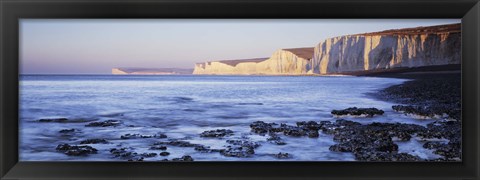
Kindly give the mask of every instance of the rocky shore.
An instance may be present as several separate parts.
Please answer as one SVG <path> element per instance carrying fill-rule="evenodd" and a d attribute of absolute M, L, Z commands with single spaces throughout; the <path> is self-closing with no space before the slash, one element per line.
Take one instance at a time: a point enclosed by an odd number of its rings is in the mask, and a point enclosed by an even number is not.
<path fill-rule="evenodd" d="M 259 148 L 268 145 L 276 147 L 284 146 L 304 138 L 308 139 L 331 138 L 334 143 L 326 147 L 332 153 L 349 153 L 358 161 L 461 161 L 461 95 L 460 74 L 454 73 L 437 72 L 419 75 L 414 73 L 405 73 L 389 74 L 384 76 L 398 78 L 411 79 L 401 84 L 391 86 L 369 95 L 387 102 L 397 103 L 391 107 L 371 107 L 367 104 L 358 103 L 357 107 L 353 106 L 343 109 L 331 109 L 329 118 L 320 118 L 314 121 L 303 121 L 295 119 L 286 123 L 259 121 L 248 123 L 248 131 L 240 131 L 226 127 L 218 128 L 205 128 L 194 136 L 203 141 L 193 141 L 189 138 L 171 137 L 168 131 L 164 132 L 155 132 L 127 133 L 123 131 L 115 138 L 99 136 L 78 136 L 87 128 L 93 130 L 109 130 L 114 131 L 119 128 L 137 128 L 122 120 L 115 119 L 103 120 L 95 120 L 73 119 L 63 117 L 38 119 L 35 123 L 55 123 L 63 128 L 56 131 L 65 141 L 52 145 L 52 151 L 80 160 L 85 157 L 99 155 L 106 156 L 113 161 L 194 161 L 199 156 L 192 155 L 191 152 L 215 154 L 221 157 L 235 158 L 241 161 L 262 156 L 266 156 L 279 160 L 288 160 L 300 155 L 295 152 L 288 152 L 272 149 L 266 154 L 264 150 L 259 153 Z M 432 152 L 437 158 L 425 158 L 418 155 L 400 151 L 400 144 L 417 140 L 422 144 L 418 147 Z M 391 122 L 370 122 L 371 119 L 390 116 L 392 112 L 419 121 L 425 121 L 432 122 L 425 125 Z M 135 145 L 121 142 L 133 142 L 138 141 L 151 143 L 146 147 L 136 147 Z M 212 146 L 205 142 L 210 140 L 221 141 L 222 145 Z M 69 124 L 80 124 L 73 129 Z M 182 151 L 187 148 L 191 151 Z M 251 138 L 257 136 L 262 138 Z"/>

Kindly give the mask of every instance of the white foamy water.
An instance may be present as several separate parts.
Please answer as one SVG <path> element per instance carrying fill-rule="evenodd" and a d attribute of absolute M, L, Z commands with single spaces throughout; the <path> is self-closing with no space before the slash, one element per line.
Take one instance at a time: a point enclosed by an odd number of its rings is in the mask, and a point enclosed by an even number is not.
<path fill-rule="evenodd" d="M 320 138 L 298 138 L 281 136 L 288 144 L 281 146 L 265 142 L 268 137 L 251 133 L 249 124 L 255 121 L 286 123 L 292 125 L 299 121 L 333 121 L 338 120 L 330 114 L 331 110 L 352 107 L 375 107 L 385 111 L 384 115 L 371 118 L 361 118 L 341 117 L 362 123 L 381 122 L 399 122 L 425 125 L 433 120 L 417 120 L 392 110 L 392 103 L 377 100 L 367 95 L 386 87 L 404 82 L 402 79 L 365 77 L 337 76 L 328 77 L 274 76 L 113 76 L 109 75 L 97 76 L 88 75 L 68 76 L 35 76 L 21 76 L 20 89 L 20 161 L 63 161 L 67 160 L 80 161 L 115 161 L 123 159 L 112 158 L 109 148 L 130 147 L 137 153 L 150 152 L 160 153 L 158 150 L 149 150 L 150 145 L 161 140 L 157 139 L 120 139 L 120 135 L 138 133 L 144 135 L 165 134 L 170 138 L 179 139 L 216 148 L 227 146 L 226 139 L 238 139 L 242 137 L 262 144 L 255 151 L 255 155 L 250 158 L 225 157 L 218 153 L 204 153 L 195 151 L 192 147 L 178 147 L 168 146 L 169 157 L 157 157 L 144 159 L 148 161 L 174 158 L 189 154 L 197 161 L 264 161 L 279 160 L 271 156 L 280 152 L 292 154 L 293 158 L 284 160 L 311 161 L 352 161 L 355 157 L 350 153 L 329 152 L 329 146 L 335 144 L 330 135 L 320 134 Z M 68 156 L 54 150 L 60 143 L 77 144 L 84 139 L 103 138 L 110 142 L 109 144 L 95 144 L 91 145 L 99 150 L 98 154 L 78 157 Z M 113 119 L 122 121 L 122 125 L 115 127 L 84 127 L 87 122 L 65 123 L 39 123 L 37 119 L 63 117 L 72 120 L 101 121 Z M 202 132 L 216 129 L 232 129 L 235 135 L 227 138 L 203 138 L 198 135 Z M 406 152 L 410 149 L 421 148 L 421 143 L 399 143 L 400 148 Z M 72 128 L 79 130 L 71 136 L 62 135 L 57 131 Z M 429 151 L 421 152 L 423 157 L 430 157 Z"/>

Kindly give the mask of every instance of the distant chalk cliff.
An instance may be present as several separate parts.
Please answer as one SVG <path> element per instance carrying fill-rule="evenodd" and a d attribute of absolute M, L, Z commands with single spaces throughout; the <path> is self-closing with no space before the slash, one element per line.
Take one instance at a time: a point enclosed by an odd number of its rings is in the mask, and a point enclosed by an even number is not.
<path fill-rule="evenodd" d="M 121 75 L 129 75 L 127 74 L 134 75 L 166 75 L 173 74 L 171 75 L 178 74 L 192 74 L 193 70 L 193 69 L 170 68 L 169 68 L 113 68 L 112 70 L 112 74 Z"/>
<path fill-rule="evenodd" d="M 306 74 L 311 69 L 309 65 L 314 53 L 314 47 L 308 47 L 306 48 L 281 49 L 274 52 L 271 57 L 267 58 L 248 59 L 242 60 L 220 61 L 214 61 L 202 63 L 196 63 L 193 74 L 228 74 L 249 75 L 260 74 L 271 75 L 294 74 Z M 236 63 L 229 63 L 234 62 Z"/>
<path fill-rule="evenodd" d="M 461 60 L 461 24 L 446 25 L 400 29 L 360 34 L 341 36 L 327 39 L 321 42 L 314 47 L 286 49 L 280 49 L 273 53 L 271 57 L 265 58 L 225 61 L 211 61 L 203 63 L 197 63 L 192 74 L 226 74 L 249 75 L 259 74 L 272 75 L 278 75 L 289 74 L 293 75 L 314 74 L 336 74 L 340 73 L 399 68 L 417 67 L 439 65 L 460 64 Z"/>

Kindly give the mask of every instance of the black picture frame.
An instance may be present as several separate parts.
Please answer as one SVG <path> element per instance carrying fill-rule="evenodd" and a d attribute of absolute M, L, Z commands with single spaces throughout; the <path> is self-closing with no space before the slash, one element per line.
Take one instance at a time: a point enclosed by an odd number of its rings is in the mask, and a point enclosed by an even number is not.
<path fill-rule="evenodd" d="M 312 0 L 287 1 L 275 0 L 195 0 L 145 0 L 139 1 L 101 0 L 97 1 L 93 0 L 0 0 L 1 34 L 0 69 L 0 179 L 159 179 L 166 178 L 193 179 L 364 179 L 479 179 L 480 145 L 479 101 L 480 51 L 480 3 L 476 0 Z M 308 19 L 315 18 L 462 18 L 462 70 L 463 162 L 396 162 L 225 162 L 171 162 L 167 163 L 143 162 L 18 162 L 18 132 L 19 44 L 19 18 L 223 18 L 243 18 L 247 19 L 266 18 Z"/>

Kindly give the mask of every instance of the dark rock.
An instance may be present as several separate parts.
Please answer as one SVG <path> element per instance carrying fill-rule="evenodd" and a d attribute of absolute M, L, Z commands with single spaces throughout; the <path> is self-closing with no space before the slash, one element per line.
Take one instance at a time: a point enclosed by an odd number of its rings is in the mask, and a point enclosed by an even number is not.
<path fill-rule="evenodd" d="M 45 118 L 47 119 L 41 119 L 37 121 L 40 122 L 65 122 L 69 120 L 66 118 L 47 118 L 49 119 Z"/>
<path fill-rule="evenodd" d="M 215 130 L 205 131 L 200 134 L 201 137 L 221 137 L 233 135 L 233 131 L 232 130 L 224 129 L 219 129 Z"/>
<path fill-rule="evenodd" d="M 80 144 L 104 144 L 108 143 L 108 141 L 104 139 L 86 139 L 88 140 L 81 141 Z"/>
<path fill-rule="evenodd" d="M 409 133 L 405 132 L 392 132 L 391 135 L 396 139 L 394 140 L 401 141 L 408 141 L 410 140 L 412 136 Z"/>
<path fill-rule="evenodd" d="M 227 148 L 220 151 L 220 154 L 224 156 L 231 157 L 251 157 L 254 153 L 254 148 L 252 147 L 244 147 L 240 146 L 240 147 L 231 146 L 227 146 Z"/>
<path fill-rule="evenodd" d="M 101 127 L 116 126 L 120 125 L 121 122 L 117 120 L 109 120 L 105 121 L 97 122 L 92 122 L 84 126 L 89 127 Z"/>
<path fill-rule="evenodd" d="M 154 136 L 157 138 L 162 138 L 160 139 L 167 138 L 167 135 L 160 133 Z"/>
<path fill-rule="evenodd" d="M 112 148 L 111 150 L 110 148 L 110 153 L 114 155 L 114 157 L 127 158 L 132 159 L 130 158 L 134 158 L 138 156 L 138 153 L 132 151 L 128 151 L 127 148 L 122 148 L 118 149 L 116 148 Z"/>
<path fill-rule="evenodd" d="M 121 135 L 121 137 L 119 138 L 124 139 L 133 139 L 148 138 L 152 138 L 155 136 L 149 135 L 133 134 L 124 134 L 126 135 Z"/>
<path fill-rule="evenodd" d="M 144 157 L 133 157 L 135 158 L 128 159 L 128 161 L 144 161 Z"/>
<path fill-rule="evenodd" d="M 319 137 L 319 133 L 318 130 L 311 130 L 307 132 L 308 137 L 313 138 Z"/>
<path fill-rule="evenodd" d="M 139 156 L 142 156 L 144 158 L 149 158 L 157 156 L 157 153 L 143 153 Z"/>
<path fill-rule="evenodd" d="M 262 121 L 257 121 L 250 124 L 250 128 L 252 129 L 252 132 L 259 134 L 265 134 L 269 132 L 272 128 L 272 125 L 275 125 L 275 123 L 266 123 Z"/>
<path fill-rule="evenodd" d="M 362 161 L 410 161 L 422 161 L 423 159 L 419 158 L 421 157 L 411 155 L 406 153 L 385 152 L 371 151 L 373 152 L 354 153 L 357 160 Z"/>
<path fill-rule="evenodd" d="M 195 146 L 194 150 L 205 153 L 215 152 L 219 152 L 222 150 L 220 149 L 212 149 L 208 146 L 198 145 L 199 146 Z"/>
<path fill-rule="evenodd" d="M 274 158 L 275 157 L 279 159 L 288 159 L 293 157 L 288 153 L 283 153 L 281 152 L 277 154 L 274 154 Z"/>
<path fill-rule="evenodd" d="M 280 145 L 286 145 L 286 142 L 282 140 L 279 136 L 274 133 L 270 133 L 269 135 L 271 136 L 268 138 L 267 137 L 267 141 L 273 144 Z"/>
<path fill-rule="evenodd" d="M 238 146 L 249 147 L 256 148 L 260 146 L 260 144 L 255 142 L 244 140 L 227 140 L 226 142 L 230 144 Z"/>
<path fill-rule="evenodd" d="M 187 156 L 183 156 L 180 158 L 173 158 L 172 161 L 185 161 L 186 162 L 190 161 L 194 161 L 194 160 L 191 156 L 185 155 Z"/>
<path fill-rule="evenodd" d="M 155 145 L 151 147 L 150 146 L 150 150 L 167 150 L 167 147 L 165 146 L 159 145 Z"/>
<path fill-rule="evenodd" d="M 202 146 L 198 144 L 193 144 L 189 142 L 180 140 L 171 140 L 173 141 L 165 142 L 157 142 L 153 145 L 168 145 L 180 147 L 191 147 Z"/>
<path fill-rule="evenodd" d="M 162 152 L 161 151 L 160 156 L 167 156 L 171 154 L 168 152 Z"/>
<path fill-rule="evenodd" d="M 340 127 L 339 126 L 329 121 L 321 121 L 320 124 L 321 126 L 321 130 L 323 133 L 331 135 L 331 134 L 335 133 L 336 129 Z"/>
<path fill-rule="evenodd" d="M 303 129 L 298 127 L 286 125 L 287 124 L 281 124 L 281 126 L 283 129 L 284 135 L 298 137 L 307 135 L 307 132 Z"/>
<path fill-rule="evenodd" d="M 58 132 L 60 133 L 70 133 L 75 132 L 75 129 L 63 129 Z"/>
<path fill-rule="evenodd" d="M 430 149 L 436 149 L 444 145 L 444 143 L 439 142 L 437 142 L 433 141 L 435 142 L 429 141 L 431 142 L 426 142 L 423 146 L 423 148 Z"/>
<path fill-rule="evenodd" d="M 299 127 L 306 130 L 311 130 L 318 131 L 320 128 L 322 126 L 314 121 L 307 121 L 309 122 L 301 121 L 303 122 L 298 122 L 296 123 L 298 127 Z"/>
<path fill-rule="evenodd" d="M 338 116 L 350 115 L 351 116 L 361 116 L 372 117 L 375 115 L 383 115 L 384 113 L 384 111 L 376 108 L 363 108 L 351 107 L 346 109 L 340 110 L 335 110 L 331 111 L 331 114 Z"/>
<path fill-rule="evenodd" d="M 342 143 L 340 144 L 335 144 L 329 147 L 330 152 L 331 151 L 338 152 L 353 152 L 353 145 L 348 143 Z"/>
<path fill-rule="evenodd" d="M 392 109 L 398 112 L 401 112 L 405 114 L 409 115 L 409 114 L 418 116 L 424 118 L 430 118 L 443 117 L 443 114 L 445 114 L 441 112 L 437 112 L 433 109 L 427 106 L 418 106 L 406 105 L 408 106 L 402 105 L 396 105 L 392 106 Z"/>
<path fill-rule="evenodd" d="M 335 121 L 335 125 L 337 125 L 339 127 L 345 126 L 352 127 L 361 126 L 361 124 L 357 122 L 347 120 L 341 119 Z"/>
<path fill-rule="evenodd" d="M 90 154 L 96 154 L 98 150 L 90 146 L 82 145 L 84 146 L 74 146 L 67 144 L 61 144 L 56 147 L 57 152 L 58 151 L 60 151 L 67 155 L 72 156 L 84 156 Z"/>

